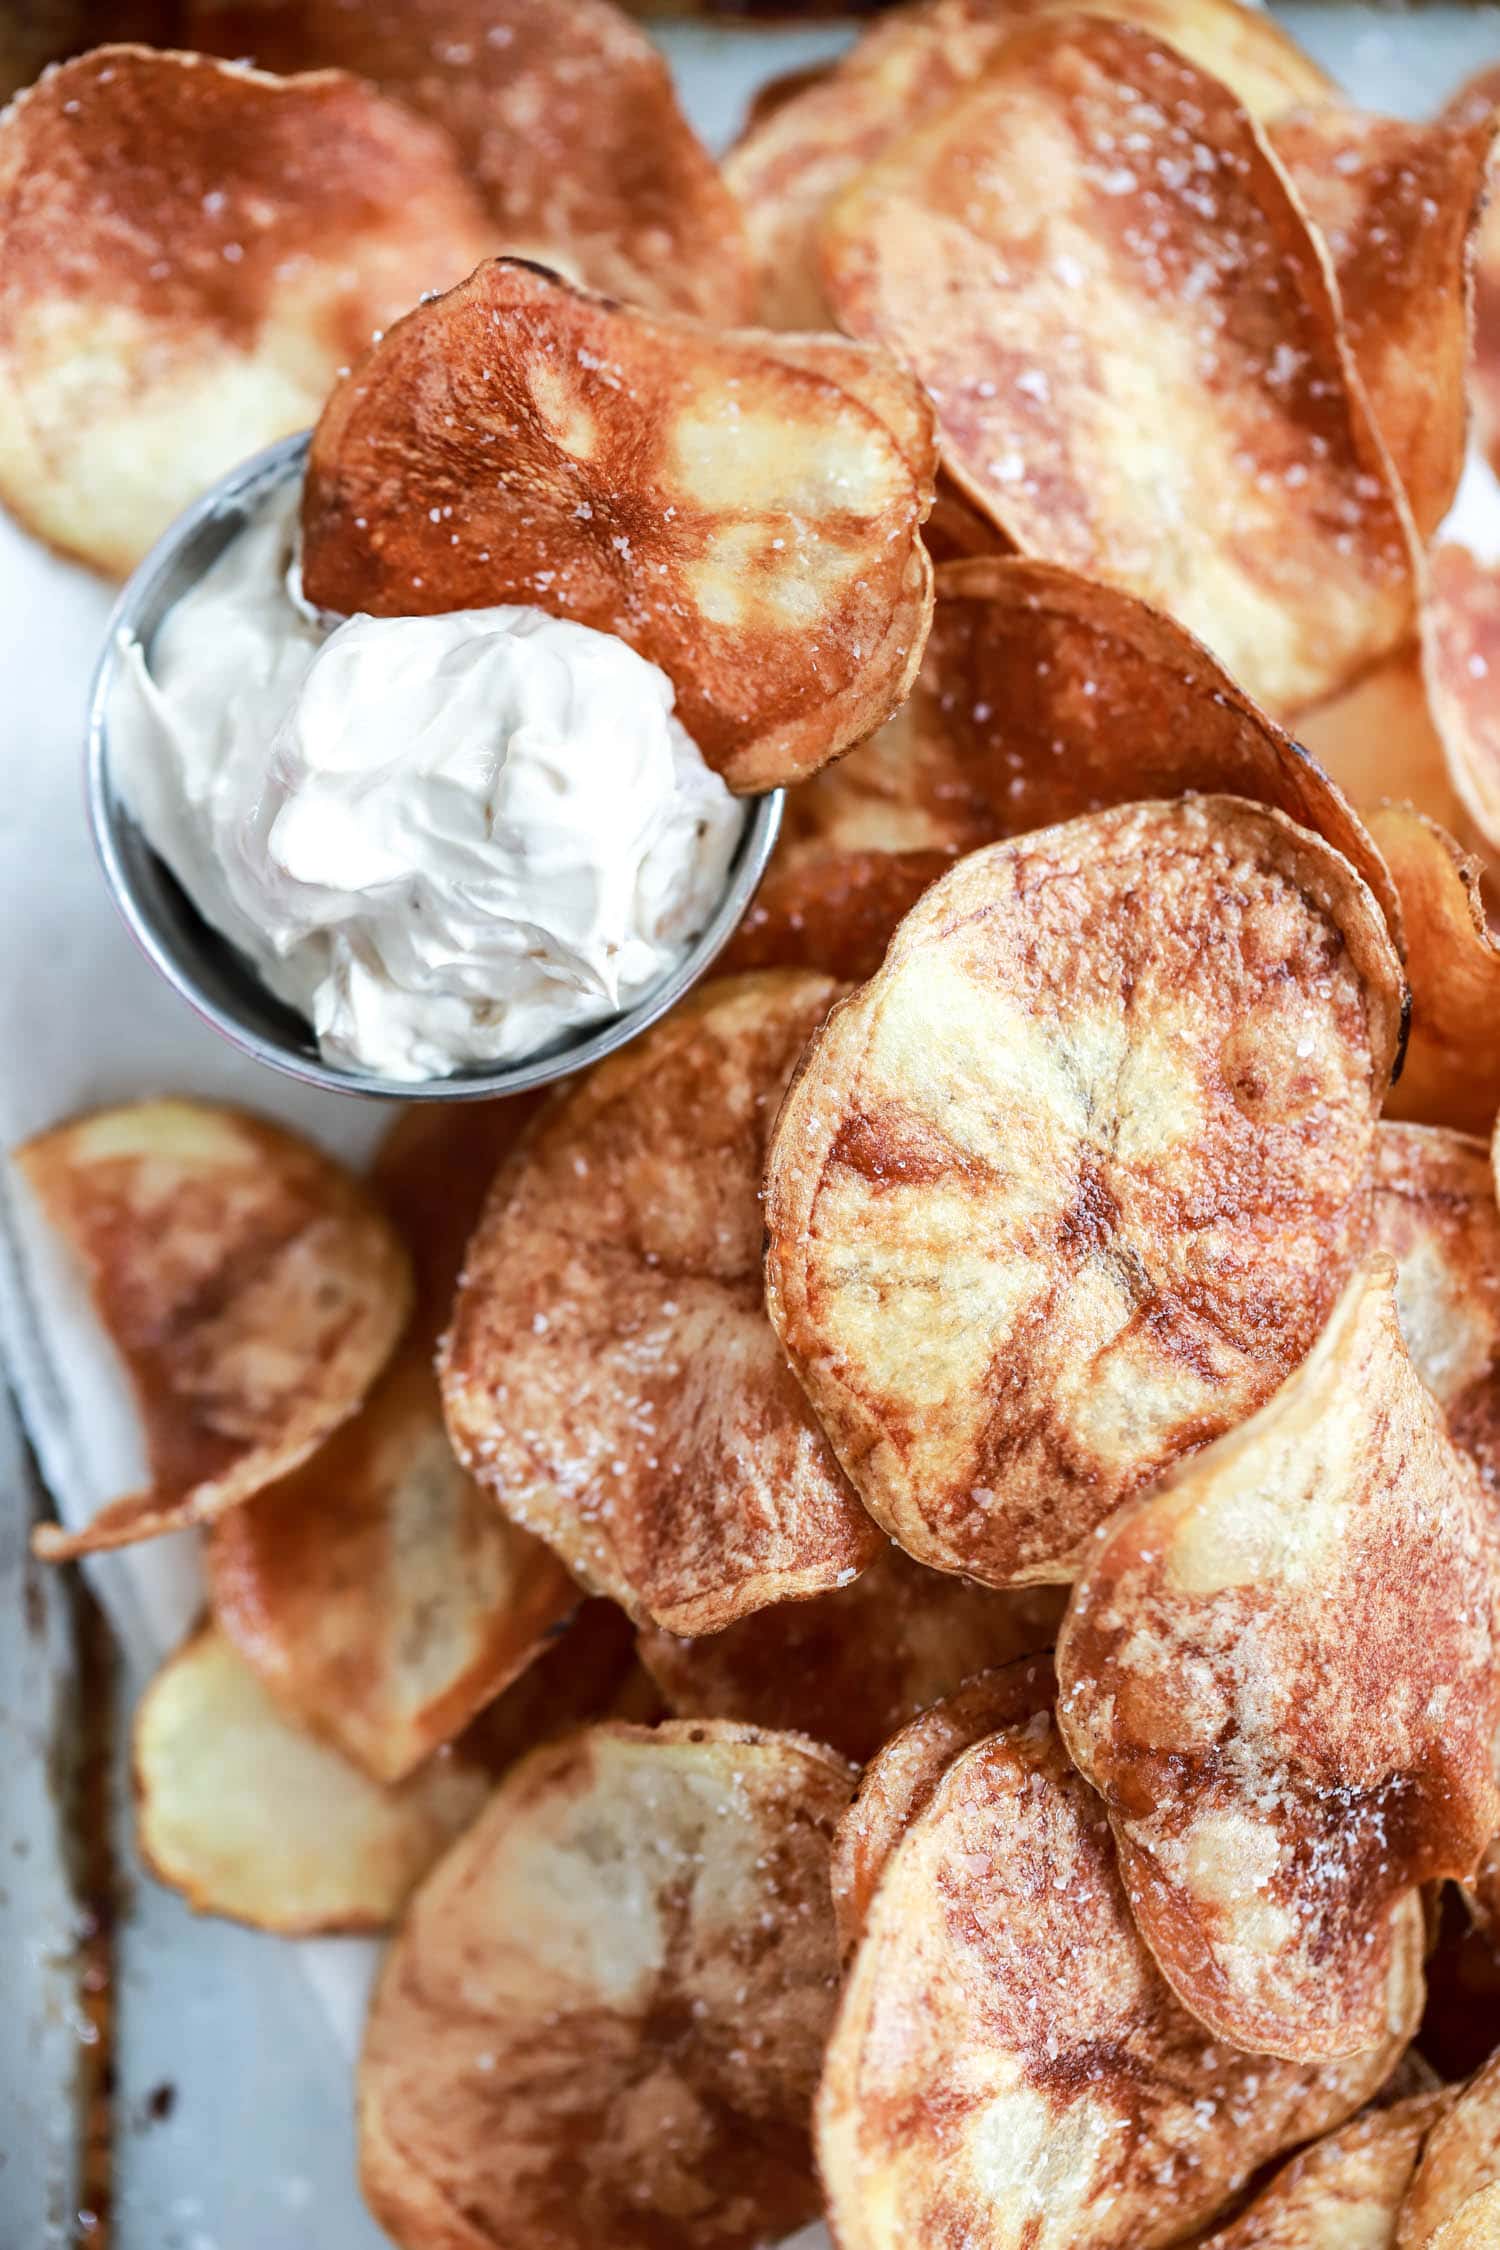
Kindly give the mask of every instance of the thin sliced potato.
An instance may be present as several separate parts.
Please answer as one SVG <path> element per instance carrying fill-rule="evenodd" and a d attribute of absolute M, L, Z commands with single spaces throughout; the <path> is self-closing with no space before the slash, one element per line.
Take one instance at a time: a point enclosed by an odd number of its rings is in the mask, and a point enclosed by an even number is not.
<path fill-rule="evenodd" d="M 1474 332 L 1470 380 L 1478 440 L 1493 463 L 1500 459 L 1500 212 L 1492 205 L 1480 226 L 1474 270 Z M 1461 130 L 1489 125 L 1500 102 L 1500 65 L 1491 65 L 1480 71 L 1455 94 L 1443 111 L 1444 121 Z"/>
<path fill-rule="evenodd" d="M 780 2239 L 818 2209 L 807 2123 L 838 1972 L 827 1876 L 830 1835 L 852 1787 L 845 1763 L 802 1737 L 703 1722 L 591 1728 L 525 1760 L 415 1899 L 387 1963 L 368 2023 L 359 2074 L 360 2175 L 373 2212 L 404 2250 L 546 2243 L 548 2250 L 734 2250 Z"/>
<path fill-rule="evenodd" d="M 1443 746 L 1431 717 L 1418 647 L 1414 641 L 1337 696 L 1297 718 L 1297 738 L 1367 819 L 1386 800 L 1406 801 L 1462 838 L 1468 834 L 1468 817 L 1452 785 Z"/>
<path fill-rule="evenodd" d="M 1397 2215 L 1429 2129 L 1442 2113 L 1446 2096 L 1427 2092 L 1384 2108 L 1372 2109 L 1291 2160 L 1261 2189 L 1238 2219 L 1201 2240 L 1198 2250 L 1393 2250 Z"/>
<path fill-rule="evenodd" d="M 942 566 L 934 621 L 911 699 L 878 735 L 792 792 L 772 866 L 726 957 L 732 967 L 807 966 L 849 978 L 872 976 L 899 921 L 954 856 L 989 842 L 1111 805 L 1196 789 L 1236 794 L 1276 806 L 1332 843 L 1359 869 L 1399 933 L 1399 904 L 1389 873 L 1361 821 L 1321 769 L 1239 691 L 1222 667 L 1181 626 L 1125 592 L 1032 559 L 990 557 Z"/>
<path fill-rule="evenodd" d="M 1385 860 L 1399 895 L 1412 1006 L 1404 1066 L 1387 1099 L 1391 1116 L 1486 1133 L 1500 1110 L 1500 946 L 1489 927 L 1483 894 L 1484 867 L 1436 822 L 1407 804 L 1376 807 L 1367 816 L 1371 834 Z"/>
<path fill-rule="evenodd" d="M 933 498 L 930 413 L 915 386 L 859 347 L 820 339 L 813 358 L 761 331 L 730 332 L 616 306 L 521 262 L 496 260 L 398 324 L 333 393 L 314 432 L 303 511 L 303 580 L 309 598 L 331 611 L 405 614 L 523 601 L 619 635 L 668 674 L 680 718 L 708 760 L 737 791 L 759 790 L 801 777 L 872 731 L 905 699 L 931 616 L 931 567 L 918 532 Z"/>
<path fill-rule="evenodd" d="M 137 1711 L 132 1741 L 139 1846 L 144 1860 L 161 1881 L 182 1893 L 196 1909 L 285 1934 L 381 1930 L 394 1920 L 410 1890 L 483 1805 L 492 1784 L 483 1766 L 447 1751 L 397 1788 L 382 1788 L 284 1717 L 224 1635 L 205 1626 L 171 1657 L 150 1684 Z"/>
<path fill-rule="evenodd" d="M 909 2250 L 912 2244 L 960 2241 L 989 2250 L 1157 2250 L 1213 2219 L 1261 2164 L 1345 2119 L 1383 2083 L 1414 2028 L 1421 2004 L 1421 1912 L 1410 1900 L 1389 1970 L 1380 2045 L 1350 2061 L 1313 2067 L 1235 2054 L 1180 2008 L 1131 1922 L 1103 1807 L 1070 1765 L 1057 1730 L 1042 1717 L 997 1733 L 956 1759 L 890 1856 L 848 1974 L 819 2093 L 816 2130 L 832 2230 L 842 2250 Z"/>
<path fill-rule="evenodd" d="M 1428 556 L 1428 584 L 1422 612 L 1423 666 L 1432 715 L 1445 750 L 1452 783 L 1485 848 L 1500 856 L 1500 704 L 1494 683 L 1500 680 L 1500 569 L 1480 562 L 1464 546 L 1443 542 Z"/>
<path fill-rule="evenodd" d="M 726 160 L 726 175 L 742 201 L 762 278 L 761 316 L 773 325 L 792 328 L 821 326 L 828 318 L 817 270 L 817 241 L 824 215 L 835 196 L 902 134 L 940 112 L 981 72 L 1014 31 L 1039 16 L 1072 12 L 1047 0 L 923 0 L 899 8 L 803 90 L 752 116 L 745 134 Z M 1224 0 L 1107 0 L 1090 12 L 1138 20 L 1233 88 L 1253 113 L 1267 115 L 1328 98 L 1332 83 L 1267 14 Z"/>
<path fill-rule="evenodd" d="M 114 45 L 53 70 L 0 117 L 0 498 L 27 527 L 58 548 L 109 574 L 125 575 L 188 502 L 253 451 L 313 420 L 339 371 L 425 290 L 452 284 L 495 246 L 494 228 L 437 131 L 359 81 L 331 71 L 283 80 L 192 55 Z"/>
<path fill-rule="evenodd" d="M 888 346 L 934 394 L 943 466 L 956 485 L 1024 551 L 1123 586 L 1180 618 L 1266 708 L 1285 714 L 1333 692 L 1400 642 L 1413 619 L 1415 545 L 1400 488 L 1357 378 L 1326 256 L 1257 126 L 1225 86 L 1134 25 L 1080 16 L 1039 24 L 1008 42 L 970 90 L 861 174 L 828 215 L 821 244 L 825 282 L 842 327 Z"/>
<path fill-rule="evenodd" d="M 152 1486 L 107 1504 L 81 1532 L 42 1524 L 33 1536 L 36 1553 L 55 1560 L 130 1543 L 220 1516 L 304 1461 L 358 1408 L 401 1333 L 410 1305 L 410 1268 L 392 1231 L 361 1188 L 326 1156 L 288 1132 L 247 1114 L 184 1100 L 160 1100 L 94 1113 L 46 1132 L 16 1151 L 13 1161 L 87 1279 L 97 1315 L 131 1379 L 144 1427 Z"/>
<path fill-rule="evenodd" d="M 902 1837 L 931 1800 L 940 1780 L 963 1752 L 1006 1728 L 1020 1726 L 1053 1709 L 1057 1682 L 1050 1657 L 1030 1657 L 978 1675 L 913 1720 L 881 1748 L 863 1772 L 854 1800 L 841 1820 L 835 1837 L 831 1879 L 841 1951 L 847 1959 L 862 1934 L 871 1902 L 891 1856 Z"/>
<path fill-rule="evenodd" d="M 1492 1747 L 1500 1717 L 1496 1522 L 1471 1463 L 1455 1448 L 1401 1341 L 1394 1260 L 1377 1254 L 1357 1270 L 1316 1347 L 1267 1406 L 1103 1526 L 1075 1589 L 1058 1648 L 1059 1720 L 1074 1758 L 1109 1806 L 1135 1920 L 1176 1992 L 1213 2032 L 1241 2047 L 1296 2059 L 1354 2054 L 1381 2036 L 1390 1955 L 1414 1885 L 1471 1874 L 1500 1817 Z"/>
<path fill-rule="evenodd" d="M 1053 1646 L 1064 1607 L 1060 1588 L 998 1592 L 926 1570 L 889 1546 L 852 1585 L 801 1602 L 778 1603 L 717 1633 L 687 1640 L 650 1628 L 639 1635 L 640 1658 L 679 1717 L 712 1716 L 801 1730 L 862 1764 L 918 1713 L 954 1692 L 968 1676 Z"/>
<path fill-rule="evenodd" d="M 1371 1245 L 1398 1260 L 1397 1303 L 1403 1337 L 1414 1368 L 1444 1411 L 1450 1437 L 1474 1462 L 1487 1489 L 1500 1501 L 1500 1219 L 1489 1149 L 1483 1141 L 1441 1129 L 1383 1122 L 1377 1133 Z"/>
<path fill-rule="evenodd" d="M 878 975 L 837 1009 L 811 1046 L 777 1123 L 767 1176 L 767 1307 L 793 1365 L 865 1506 L 915 1559 L 996 1585 L 1072 1575 L 1087 1537 L 1123 1497 L 1263 1402 L 1311 1345 L 1365 1237 L 1373 1130 L 1400 1036 L 1403 987 L 1376 902 L 1342 856 L 1277 812 L 1220 796 L 1105 811 L 974 853 L 931 889 L 900 927 Z"/>
<path fill-rule="evenodd" d="M 1428 2240 L 1427 2250 L 1495 2250 L 1500 2241 L 1500 2181 L 1496 2181 L 1466 2200 Z"/>
<path fill-rule="evenodd" d="M 471 1249 L 441 1370 L 448 1423 L 459 1457 L 511 1517 L 547 1540 L 583 1584 L 614 1597 L 635 1618 L 683 1635 L 717 1630 L 760 1608 L 844 1585 L 877 1557 L 883 1542 L 847 1485 L 766 1321 L 762 1300 L 760 1179 L 774 1110 L 806 1040 L 839 991 L 828 978 L 791 972 L 768 972 L 704 985 L 662 1023 L 577 1082 L 549 1110 L 500 1176 Z"/>
<path fill-rule="evenodd" d="M 1395 2239 L 1398 2250 L 1453 2249 L 1467 2238 L 1461 2228 L 1455 2236 L 1445 2231 L 1465 2212 L 1471 2225 L 1477 2220 L 1473 2201 L 1500 2186 L 1500 2053 L 1498 2049 L 1431 2131 L 1402 2209 Z M 1500 2235 L 1481 2231 L 1471 2234 L 1473 2243 L 1492 2247 Z M 1496 2208 L 1493 2203 L 1484 2208 L 1492 2216 Z"/>
<path fill-rule="evenodd" d="M 444 130 L 493 221 L 491 247 L 534 257 L 597 289 L 655 310 L 684 312 L 727 323 L 752 317 L 755 293 L 750 256 L 736 202 L 678 106 L 669 68 L 645 34 L 605 0 L 188 0 L 183 35 L 191 44 L 281 73 L 332 66 L 355 72 Z"/>
<path fill-rule="evenodd" d="M 1357 368 L 1422 539 L 1429 538 L 1449 509 L 1462 473 L 1467 435 L 1473 252 L 1485 196 L 1487 163 L 1497 123 L 1492 115 L 1470 126 L 1405 121 L 1333 104 L 1284 117 L 1271 128 L 1271 143 L 1332 257 L 1349 341 Z"/>

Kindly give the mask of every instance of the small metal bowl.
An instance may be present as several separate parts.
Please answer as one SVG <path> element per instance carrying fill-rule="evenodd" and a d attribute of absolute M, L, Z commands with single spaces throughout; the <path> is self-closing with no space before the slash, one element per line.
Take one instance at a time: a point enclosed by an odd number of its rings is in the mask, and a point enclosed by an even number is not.
<path fill-rule="evenodd" d="M 265 990 L 248 961 L 201 918 L 165 864 L 150 847 L 115 788 L 110 765 L 109 716 L 121 670 L 121 635 L 138 640 L 149 659 L 154 635 L 173 604 L 195 584 L 277 488 L 301 474 L 308 443 L 306 433 L 283 440 L 242 464 L 178 519 L 133 574 L 113 608 L 91 695 L 87 760 L 88 808 L 95 845 L 116 907 L 146 956 L 202 1018 L 238 1048 L 280 1072 L 331 1091 L 400 1100 L 461 1100 L 499 1097 L 548 1084 L 617 1051 L 659 1019 L 704 975 L 741 920 L 763 874 L 781 824 L 782 791 L 746 800 L 746 817 L 723 898 L 707 926 L 675 969 L 631 1007 L 599 1025 L 572 1032 L 538 1055 L 504 1065 L 476 1066 L 418 1083 L 390 1080 L 322 1058 L 309 1024 Z"/>

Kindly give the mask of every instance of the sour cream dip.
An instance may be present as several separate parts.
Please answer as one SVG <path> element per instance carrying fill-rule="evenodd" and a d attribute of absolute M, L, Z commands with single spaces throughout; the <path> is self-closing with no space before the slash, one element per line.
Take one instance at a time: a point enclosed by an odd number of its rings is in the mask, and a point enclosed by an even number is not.
<path fill-rule="evenodd" d="M 721 899 L 745 814 L 674 715 L 672 683 L 616 637 L 515 605 L 426 617 L 323 619 L 302 601 L 294 557 L 299 489 L 293 484 L 247 526 L 160 625 L 149 655 L 128 635 L 111 722 L 115 779 L 128 809 L 202 915 L 247 958 L 266 987 L 309 1020 L 324 1058 L 408 1083 L 532 1056 L 642 999 L 683 957 Z"/>

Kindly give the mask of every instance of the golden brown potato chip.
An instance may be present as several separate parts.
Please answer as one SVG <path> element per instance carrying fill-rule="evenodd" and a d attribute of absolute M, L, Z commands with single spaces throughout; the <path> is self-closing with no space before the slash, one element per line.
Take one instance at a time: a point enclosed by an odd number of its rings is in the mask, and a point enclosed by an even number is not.
<path fill-rule="evenodd" d="M 1397 1303 L 1403 1337 L 1414 1368 L 1445 1412 L 1450 1436 L 1473 1460 L 1486 1487 L 1500 1499 L 1500 1220 L 1489 1150 L 1483 1141 L 1437 1128 L 1383 1122 L 1377 1133 L 1371 1245 L 1398 1260 Z"/>
<path fill-rule="evenodd" d="M 970 91 L 860 175 L 831 211 L 823 230 L 824 277 L 842 326 L 889 347 L 922 378 L 936 401 L 943 467 L 1021 550 L 1127 587 L 1182 619 L 1261 703 L 1285 713 L 1330 693 L 1401 640 L 1414 610 L 1413 536 L 1398 484 L 1357 379 L 1325 256 L 1253 120 L 1223 85 L 1132 24 L 1080 17 L 1040 24 L 1007 43 Z"/>
<path fill-rule="evenodd" d="M 126 1544 L 219 1516 L 304 1461 L 360 1404 L 399 1336 L 410 1305 L 410 1273 L 400 1245 L 365 1193 L 331 1160 L 289 1132 L 244 1113 L 184 1100 L 160 1100 L 94 1113 L 46 1132 L 17 1151 L 13 1159 L 47 1220 L 83 1270 L 98 1317 L 131 1380 L 144 1427 L 152 1486 L 107 1504 L 82 1532 L 41 1525 L 33 1536 L 37 1553 L 53 1560 Z"/>
<path fill-rule="evenodd" d="M 1314 1350 L 1268 1404 L 1102 1528 L 1075 1589 L 1058 1648 L 1059 1718 L 1072 1754 L 1111 1808 L 1125 1883 L 1141 1931 L 1178 1995 L 1216 2034 L 1245 2048 L 1293 2057 L 1351 2054 L 1379 2037 L 1394 1928 L 1413 1885 L 1472 1872 L 1500 1817 L 1492 1744 L 1500 1717 L 1495 1521 L 1472 1465 L 1454 1446 L 1401 1341 L 1394 1260 L 1377 1254 L 1357 1271 Z"/>
<path fill-rule="evenodd" d="M 834 1841 L 831 1880 L 841 1950 L 847 1958 L 863 1931 L 872 1899 L 896 1845 L 931 1800 L 941 1778 L 963 1752 L 1004 1728 L 1015 1727 L 1053 1708 L 1057 1685 L 1050 1656 L 1033 1656 L 972 1677 L 950 1696 L 919 1715 L 883 1746 L 864 1771 L 854 1800 L 841 1820 Z"/>
<path fill-rule="evenodd" d="M 524 601 L 619 635 L 669 675 L 681 720 L 707 759 L 739 791 L 795 780 L 872 731 L 904 698 L 919 661 L 931 610 L 931 569 L 918 532 L 932 497 L 930 417 L 915 388 L 858 347 L 821 340 L 814 365 L 760 331 L 724 332 L 614 306 L 520 262 L 497 260 L 400 323 L 333 393 L 314 433 L 303 513 L 305 591 L 322 607 L 389 615 Z M 866 401 L 900 396 L 896 428 Z"/>
<path fill-rule="evenodd" d="M 578 1590 L 548 1549 L 506 1520 L 458 1465 L 446 1433 L 428 1345 L 402 1351 L 363 1409 L 302 1466 L 212 1527 L 206 1558 L 215 1618 L 280 1703 L 380 1781 L 398 1781 L 462 1728 L 474 1712 L 527 1666 L 555 1627 L 577 1606 Z"/>
<path fill-rule="evenodd" d="M 1394 1116 L 1486 1133 L 1500 1106 L 1500 945 L 1489 929 L 1482 890 L 1483 867 L 1442 828 L 1409 805 L 1385 805 L 1368 813 L 1370 831 L 1389 867 L 1401 900 L 1407 975 L 1412 995 L 1411 1022 L 1403 1070 L 1390 1091 L 1387 1107 Z"/>
<path fill-rule="evenodd" d="M 677 1715 L 731 1718 L 803 1731 L 862 1764 L 925 1707 L 950 1694 L 970 1675 L 1053 1645 L 1064 1608 L 1060 1588 L 1037 1588 L 1003 1593 L 926 1570 L 890 1546 L 852 1585 L 805 1601 L 776 1604 L 715 1634 L 688 1640 L 648 1628 L 639 1637 L 640 1658 Z"/>
<path fill-rule="evenodd" d="M 1392 880 L 1365 827 L 1319 767 L 1237 689 L 1228 675 L 1182 627 L 1125 592 L 1029 559 L 992 557 L 942 566 L 933 624 L 912 698 L 878 735 L 791 793 L 772 865 L 725 958 L 732 967 L 803 965 L 853 979 L 873 975 L 898 922 L 953 856 L 1000 838 L 1114 804 L 1197 789 L 1237 794 L 1276 806 L 1332 843 L 1356 865 L 1398 932 L 1401 914 Z"/>
<path fill-rule="evenodd" d="M 838 992 L 831 980 L 811 974 L 769 972 L 704 985 L 657 1027 L 578 1081 L 546 1114 L 500 1177 L 472 1246 L 442 1366 L 447 1417 L 458 1455 L 508 1514 L 547 1540 L 583 1583 L 618 1600 L 634 1617 L 682 1634 L 716 1630 L 770 1603 L 827 1591 L 856 1577 L 884 1545 L 848 1487 L 767 1323 L 762 1304 L 760 1178 L 775 1107 L 806 1040 Z"/>
<path fill-rule="evenodd" d="M 1331 255 L 1353 356 L 1421 536 L 1429 537 L 1450 507 L 1462 472 L 1466 441 L 1473 247 L 1484 198 L 1487 160 L 1496 125 L 1492 117 L 1470 126 L 1413 122 L 1330 105 L 1279 119 L 1271 133 L 1272 144 Z"/>
<path fill-rule="evenodd" d="M 534 257 L 595 288 L 656 310 L 685 312 L 727 323 L 753 316 L 754 274 L 736 202 L 678 106 L 668 66 L 645 35 L 606 0 L 188 0 L 183 36 L 191 44 L 281 73 L 333 66 L 357 73 L 446 132 L 493 222 L 489 247 Z"/>
<path fill-rule="evenodd" d="M 304 1464 L 211 1527 L 205 1555 L 215 1617 L 281 1704 L 382 1782 L 408 1773 L 523 1670 L 578 1602 L 578 1590 L 547 1548 L 507 1520 L 458 1465 L 447 1436 L 431 1360 L 451 1303 L 463 1249 L 497 1164 L 538 1103 L 523 1096 L 513 1102 L 431 1105 L 403 1116 L 379 1154 L 371 1182 L 408 1242 L 417 1276 L 416 1307 L 399 1350 L 361 1409 Z"/>
<path fill-rule="evenodd" d="M 800 92 L 751 117 L 745 134 L 726 160 L 726 176 L 742 200 L 761 273 L 761 316 L 774 325 L 796 328 L 822 325 L 828 317 L 817 270 L 817 241 L 823 217 L 834 197 L 903 133 L 942 111 L 986 66 L 1006 39 L 1037 16 L 1072 12 L 1050 0 L 923 0 L 898 9 Z M 1106 0 L 1090 12 L 1142 22 L 1232 88 L 1253 112 L 1266 115 L 1327 98 L 1332 84 L 1265 13 L 1223 0 Z"/>
<path fill-rule="evenodd" d="M 1450 781 L 1445 753 L 1430 712 L 1418 648 L 1414 641 L 1334 698 L 1299 716 L 1296 726 L 1297 737 L 1367 819 L 1384 800 L 1407 801 L 1462 839 L 1468 834 L 1467 816 Z"/>
<path fill-rule="evenodd" d="M 732 2250 L 778 2239 L 817 2211 L 807 2122 L 837 1976 L 828 1880 L 829 1835 L 851 1789 L 849 1768 L 802 1737 L 700 1721 L 648 1729 L 600 1725 L 528 1758 L 417 1896 L 388 1961 L 369 2019 L 359 2077 L 360 2172 L 372 2210 L 404 2250 L 501 2243 L 561 2250 Z"/>
<path fill-rule="evenodd" d="M 282 1715 L 252 1671 L 220 1633 L 205 1626 L 171 1657 L 151 1683 L 137 1711 L 132 1741 L 139 1847 L 148 1867 L 197 1909 L 286 1934 L 380 1929 L 393 1921 L 411 1888 L 480 1809 L 492 1786 L 483 1766 L 446 1751 L 398 1787 L 382 1788 Z"/>
<path fill-rule="evenodd" d="M 1481 563 L 1463 546 L 1446 542 L 1434 548 L 1428 558 L 1428 585 L 1422 613 L 1424 671 L 1432 715 L 1447 756 L 1451 781 L 1484 846 L 1500 855 L 1500 704 L 1491 675 L 1500 681 L 1500 569 Z"/>
<path fill-rule="evenodd" d="M 1427 2250 L 1495 2250 L 1500 2241 L 1500 2181 L 1496 2181 L 1466 2200 L 1428 2241 Z"/>
<path fill-rule="evenodd" d="M 1450 2237 L 1444 2230 L 1480 2196 L 1500 2185 L 1500 2053 L 1498 2049 L 1431 2131 L 1402 2209 L 1396 2235 L 1397 2250 L 1456 2249 L 1464 2234 Z M 1500 2234 L 1480 2231 L 1471 2238 L 1491 2250 Z"/>
<path fill-rule="evenodd" d="M 1412 2175 L 1427 2131 L 1443 2110 L 1444 2096 L 1429 2092 L 1364 2114 L 1295 2157 L 1273 2176 L 1236 2220 L 1202 2239 L 1198 2250 L 1394 2250 L 1396 2216 Z"/>
<path fill-rule="evenodd" d="M 990 2250 L 1154 2250 L 1212 2219 L 1262 2163 L 1342 2121 L 1382 2083 L 1414 2027 L 1421 2002 L 1421 1914 L 1414 1900 L 1403 1918 L 1402 1943 L 1390 1965 L 1380 2046 L 1346 2062 L 1311 2067 L 1233 2053 L 1179 2006 L 1131 1923 L 1104 1809 L 1070 1765 L 1056 1729 L 1043 1715 L 995 1734 L 957 1758 L 895 1849 L 873 1898 L 836 2019 L 817 2108 L 818 2147 L 833 2232 L 842 2250 L 909 2250 L 914 2243 L 981 2243 Z"/>
<path fill-rule="evenodd" d="M 870 1511 L 916 1559 L 994 1584 L 1071 1576 L 1083 1541 L 1122 1498 L 1263 1402 L 1309 1347 L 1364 1240 L 1373 1127 L 1400 1036 L 1402 981 L 1377 906 L 1344 859 L 1280 814 L 1233 798 L 1203 797 L 1106 811 L 975 853 L 934 886 L 901 925 L 879 974 L 835 1011 L 812 1045 L 775 1130 L 767 1179 L 767 1308 L 830 1440 Z"/>
<path fill-rule="evenodd" d="M 1475 413 L 1476 433 L 1492 464 L 1500 455 L 1500 212 L 1492 204 L 1479 227 L 1474 268 L 1473 343 L 1470 372 L 1471 400 Z M 1482 128 L 1492 122 L 1500 96 L 1500 66 L 1490 65 L 1465 84 L 1443 111 L 1444 121 L 1460 130 Z"/>
<path fill-rule="evenodd" d="M 101 570 L 124 575 L 189 501 L 254 450 L 314 419 L 339 370 L 426 289 L 453 283 L 494 246 L 494 229 L 437 131 L 359 82 L 334 72 L 280 80 L 196 56 L 108 46 L 48 74 L 0 119 L 0 497 L 34 533 Z"/>

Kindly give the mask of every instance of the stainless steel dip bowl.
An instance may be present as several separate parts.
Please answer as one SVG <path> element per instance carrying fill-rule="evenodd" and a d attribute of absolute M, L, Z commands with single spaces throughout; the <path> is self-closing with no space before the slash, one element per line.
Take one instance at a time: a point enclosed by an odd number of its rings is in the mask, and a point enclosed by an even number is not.
<path fill-rule="evenodd" d="M 88 808 L 94 841 L 113 900 L 131 934 L 157 969 L 206 1022 L 237 1047 L 273 1069 L 328 1090 L 370 1097 L 420 1101 L 495 1098 L 544 1085 L 581 1069 L 622 1048 L 667 1012 L 707 971 L 745 914 L 776 841 L 784 798 L 779 790 L 747 801 L 744 827 L 718 909 L 678 966 L 633 1006 L 597 1026 L 572 1032 L 538 1055 L 504 1065 L 476 1066 L 423 1082 L 396 1081 L 323 1059 L 309 1024 L 266 991 L 248 962 L 203 920 L 136 824 L 114 784 L 110 760 L 109 715 L 122 670 L 121 638 L 138 640 L 149 661 L 154 635 L 173 604 L 192 588 L 275 490 L 301 475 L 308 442 L 305 432 L 265 449 L 225 477 L 171 527 L 127 582 L 112 612 L 91 695 L 87 756 Z"/>

